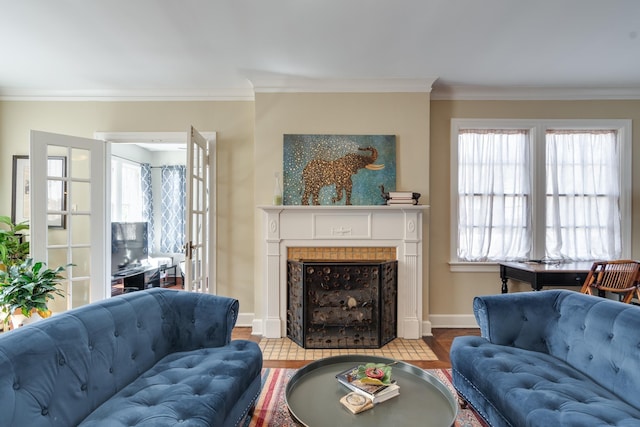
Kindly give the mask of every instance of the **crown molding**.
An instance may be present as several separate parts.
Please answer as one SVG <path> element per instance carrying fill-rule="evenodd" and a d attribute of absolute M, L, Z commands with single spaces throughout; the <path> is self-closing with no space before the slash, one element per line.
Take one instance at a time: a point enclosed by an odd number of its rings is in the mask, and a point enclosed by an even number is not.
<path fill-rule="evenodd" d="M 248 78 L 253 86 L 255 93 L 395 93 L 431 93 L 433 84 L 438 78 L 407 79 L 317 79 L 282 76 L 270 77 L 253 76 Z"/>
<path fill-rule="evenodd" d="M 430 93 L 436 78 L 414 79 L 319 79 L 276 77 L 255 77 L 249 80 L 252 84 L 252 88 L 243 88 L 192 90 L 16 90 L 0 89 L 0 101 L 87 101 L 110 102 L 172 101 L 255 101 L 255 93 L 389 93 L 397 92 L 404 93 Z"/>
<path fill-rule="evenodd" d="M 432 100 L 640 100 L 640 87 L 600 88 L 503 87 L 457 86 L 433 85 L 437 78 L 412 79 L 321 79 L 293 78 L 284 77 L 255 77 L 248 79 L 253 87 L 241 88 L 190 90 L 16 90 L 0 89 L 0 101 L 88 101 L 111 102 L 174 101 L 254 101 L 256 93 L 429 93 Z"/>
<path fill-rule="evenodd" d="M 431 95 L 431 100 L 640 100 L 640 87 L 618 88 L 604 88 L 582 87 L 571 88 L 549 87 L 488 87 L 466 86 L 436 86 Z"/>
<path fill-rule="evenodd" d="M 100 101 L 104 102 L 125 101 L 135 102 L 146 101 L 253 101 L 255 97 L 251 87 L 247 88 L 209 89 L 177 90 L 16 90 L 0 89 L 0 101 Z"/>

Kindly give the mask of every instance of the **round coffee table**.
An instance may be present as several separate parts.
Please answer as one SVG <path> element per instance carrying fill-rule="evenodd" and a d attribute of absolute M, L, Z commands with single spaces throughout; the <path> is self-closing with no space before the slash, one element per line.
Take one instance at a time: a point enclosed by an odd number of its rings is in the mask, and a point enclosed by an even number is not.
<path fill-rule="evenodd" d="M 287 405 L 293 418 L 304 426 L 314 427 L 361 426 L 385 426 L 398 427 L 403 426 L 446 427 L 454 425 L 458 410 L 457 399 L 442 382 L 427 372 L 413 365 L 387 358 L 363 355 L 348 355 L 325 358 L 315 361 L 298 370 L 287 384 L 285 395 Z M 335 378 L 336 374 L 358 365 L 367 363 L 395 363 L 392 367 L 392 377 L 400 387 L 400 395 L 358 414 L 353 414 L 339 402 L 340 398 L 351 392 Z"/>

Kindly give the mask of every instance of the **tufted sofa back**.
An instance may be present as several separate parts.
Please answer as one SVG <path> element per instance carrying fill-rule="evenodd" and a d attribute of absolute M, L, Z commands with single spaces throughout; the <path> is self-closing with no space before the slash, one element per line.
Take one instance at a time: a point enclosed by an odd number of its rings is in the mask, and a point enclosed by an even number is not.
<path fill-rule="evenodd" d="M 171 352 L 221 346 L 230 342 L 231 332 L 237 318 L 238 301 L 230 298 L 155 288 L 145 291 L 126 294 L 69 311 L 7 333 L 0 336 L 0 395 L 2 399 L 0 426 L 11 425 L 12 420 L 21 420 L 21 425 L 45 425 L 42 420 L 50 420 L 50 425 L 76 425 L 97 407 L 156 363 L 160 359 Z"/>
<path fill-rule="evenodd" d="M 513 346 L 530 350 L 544 352 L 564 361 L 592 378 L 598 383 L 636 407 L 640 407 L 640 395 L 637 391 L 637 386 L 640 382 L 640 307 L 567 290 L 551 290 L 547 291 L 476 297 L 474 301 L 474 312 L 483 336 L 496 344 Z M 492 324 L 501 326 L 493 329 Z"/>

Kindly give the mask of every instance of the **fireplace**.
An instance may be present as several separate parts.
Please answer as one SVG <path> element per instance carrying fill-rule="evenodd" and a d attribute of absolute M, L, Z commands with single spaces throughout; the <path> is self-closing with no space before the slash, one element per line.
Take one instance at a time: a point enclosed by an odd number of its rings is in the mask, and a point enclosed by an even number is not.
<path fill-rule="evenodd" d="M 261 316 L 254 318 L 253 333 L 268 338 L 279 338 L 287 335 L 287 267 L 289 253 L 299 248 L 348 248 L 367 248 L 377 253 L 382 248 L 387 249 L 393 256 L 384 255 L 384 259 L 395 259 L 397 263 L 397 297 L 396 336 L 409 339 L 422 338 L 423 276 L 422 268 L 423 250 L 423 212 L 429 206 L 389 206 L 259 206 L 263 213 L 264 246 L 261 252 L 263 256 L 261 264 L 263 282 L 259 299 L 263 303 Z M 314 259 L 315 255 L 295 255 L 299 259 Z M 369 260 L 370 252 L 359 260 Z"/>
<path fill-rule="evenodd" d="M 379 348 L 396 338 L 397 324 L 397 261 L 356 260 L 288 260 L 287 265 L 287 336 L 299 345 L 308 349 L 330 349 Z"/>

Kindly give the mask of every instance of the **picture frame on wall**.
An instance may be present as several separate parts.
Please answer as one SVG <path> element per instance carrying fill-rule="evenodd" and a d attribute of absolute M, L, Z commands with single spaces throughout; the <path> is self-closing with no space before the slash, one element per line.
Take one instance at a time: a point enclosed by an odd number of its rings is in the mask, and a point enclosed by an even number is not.
<path fill-rule="evenodd" d="M 30 194 L 31 196 L 30 165 L 29 156 L 19 155 L 13 155 L 13 162 L 12 210 L 11 214 L 13 223 L 18 223 L 30 220 L 31 211 Z M 47 192 L 48 196 L 47 211 L 64 211 L 66 208 L 66 193 L 65 182 L 62 178 L 66 177 L 66 157 L 62 156 L 50 156 L 48 159 L 48 187 Z M 56 213 L 48 215 L 48 227 L 62 229 L 66 228 L 66 215 Z M 61 178 L 58 180 L 54 178 Z"/>
<path fill-rule="evenodd" d="M 396 190 L 396 135 L 283 134 L 283 205 L 383 205 L 387 203 L 382 193 Z"/>

